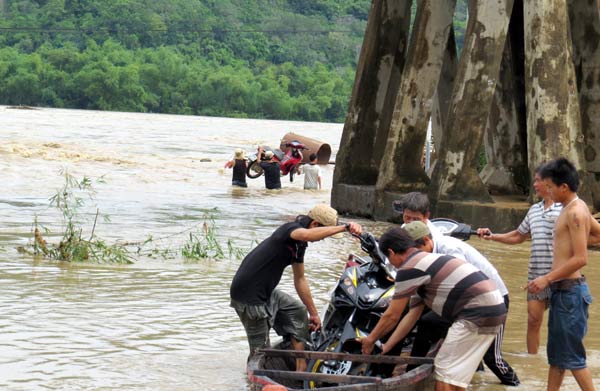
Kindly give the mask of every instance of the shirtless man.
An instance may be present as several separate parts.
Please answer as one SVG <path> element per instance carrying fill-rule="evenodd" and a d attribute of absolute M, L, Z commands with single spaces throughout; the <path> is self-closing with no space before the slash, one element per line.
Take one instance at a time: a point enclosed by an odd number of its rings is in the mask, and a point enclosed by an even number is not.
<path fill-rule="evenodd" d="M 536 294 L 550 286 L 551 294 L 548 328 L 547 354 L 550 367 L 548 377 L 548 391 L 559 390 L 566 370 L 570 369 L 581 390 L 594 390 L 591 373 L 586 364 L 586 355 L 583 338 L 587 331 L 588 307 L 592 300 L 588 285 L 581 271 L 588 259 L 587 249 L 588 239 L 592 226 L 596 229 L 593 219 L 585 202 L 579 199 L 576 193 L 579 185 L 578 173 L 573 164 L 564 158 L 558 158 L 545 165 L 540 173 L 554 201 L 562 203 L 563 209 L 556 222 L 554 230 L 554 255 L 552 267 L 550 272 L 529 282 L 528 289 L 530 293 Z"/>

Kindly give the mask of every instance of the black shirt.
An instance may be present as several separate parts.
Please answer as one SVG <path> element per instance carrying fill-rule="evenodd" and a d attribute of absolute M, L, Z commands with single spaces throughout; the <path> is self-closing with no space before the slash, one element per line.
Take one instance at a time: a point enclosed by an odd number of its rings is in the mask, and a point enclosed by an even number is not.
<path fill-rule="evenodd" d="M 247 165 L 246 160 L 242 159 L 236 159 L 235 162 L 233 169 L 233 173 L 232 180 L 234 182 L 242 183 L 246 183 L 246 173 Z"/>
<path fill-rule="evenodd" d="M 264 169 L 265 183 L 265 187 L 268 189 L 281 189 L 280 172 L 280 164 L 277 162 L 260 162 L 260 166 Z"/>
<path fill-rule="evenodd" d="M 292 263 L 303 263 L 307 242 L 294 240 L 290 236 L 291 232 L 303 226 L 297 222 L 290 222 L 281 226 L 268 238 L 262 242 L 245 257 L 234 277 L 230 289 L 230 294 L 232 299 L 242 303 L 254 305 L 266 303 L 271 294 L 279 282 L 286 267 Z"/>

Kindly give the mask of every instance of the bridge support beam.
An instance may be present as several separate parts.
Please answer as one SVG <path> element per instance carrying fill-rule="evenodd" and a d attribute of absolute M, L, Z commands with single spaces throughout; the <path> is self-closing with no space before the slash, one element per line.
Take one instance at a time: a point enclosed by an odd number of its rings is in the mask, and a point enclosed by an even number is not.
<path fill-rule="evenodd" d="M 455 2 L 420 1 L 405 64 L 405 52 L 411 1 L 374 0 L 337 161 L 332 193 L 332 203 L 340 212 L 394 221 L 400 217 L 391 210 L 391 201 L 410 191 L 421 191 L 429 194 L 435 212 L 461 220 L 490 215 L 490 208 L 502 209 L 508 220 L 496 219 L 506 225 L 492 226 L 490 221 L 468 221 L 503 229 L 513 229 L 534 199 L 530 173 L 541 163 L 560 156 L 568 157 L 578 167 L 581 180 L 580 197 L 600 210 L 600 125 L 600 12 L 597 0 L 469 0 L 469 21 L 458 67 L 450 19 Z M 431 121 L 437 156 L 430 180 L 420 164 L 429 117 Z"/>
<path fill-rule="evenodd" d="M 391 211 L 391 204 L 384 195 L 384 191 L 405 192 L 415 189 L 425 191 L 429 183 L 429 179 L 421 164 L 428 123 L 431 114 L 433 98 L 441 70 L 449 34 L 452 28 L 455 0 L 444 2 L 433 0 L 418 1 L 416 16 L 406 65 L 401 78 L 400 88 L 395 101 L 392 119 L 376 183 L 377 203 L 375 210 L 375 218 L 379 213 L 384 215 Z"/>
<path fill-rule="evenodd" d="M 413 0 L 373 0 L 356 74 L 354 86 L 341 142 L 344 147 L 339 150 L 336 157 L 336 169 L 334 173 L 334 186 L 332 194 L 332 203 L 338 203 L 339 212 L 369 216 L 374 204 L 373 194 L 357 199 L 353 198 L 357 193 L 352 190 L 359 186 L 373 189 L 377 179 L 378 171 L 390 124 L 395 100 L 404 66 L 410 26 L 410 10 Z"/>

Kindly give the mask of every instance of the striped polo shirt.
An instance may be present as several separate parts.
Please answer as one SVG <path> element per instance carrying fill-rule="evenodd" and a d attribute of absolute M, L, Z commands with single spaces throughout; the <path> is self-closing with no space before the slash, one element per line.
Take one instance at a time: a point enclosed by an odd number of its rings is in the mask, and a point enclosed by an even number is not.
<path fill-rule="evenodd" d="M 411 307 L 423 303 L 438 315 L 451 322 L 461 319 L 468 320 L 476 325 L 479 333 L 494 333 L 498 332 L 505 319 L 507 311 L 503 298 L 496 286 L 486 275 L 474 266 L 463 260 L 446 255 L 432 254 L 419 251 L 411 255 L 397 271 L 394 299 L 411 297 Z"/>
<path fill-rule="evenodd" d="M 562 209 L 562 204 L 558 203 L 551 205 L 548 209 L 544 209 L 544 202 L 542 201 L 532 205 L 524 219 L 517 230 L 523 235 L 530 234 L 531 238 L 531 247 L 528 280 L 532 280 L 550 272 L 553 260 L 553 238 L 552 234 L 555 223 Z"/>

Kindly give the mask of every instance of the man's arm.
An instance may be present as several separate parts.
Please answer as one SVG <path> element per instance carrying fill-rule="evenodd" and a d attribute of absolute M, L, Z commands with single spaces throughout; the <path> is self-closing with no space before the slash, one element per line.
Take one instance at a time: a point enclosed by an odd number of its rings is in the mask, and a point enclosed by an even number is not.
<path fill-rule="evenodd" d="M 539 277 L 534 280 L 529 282 L 528 288 L 531 293 L 537 293 L 549 286 L 551 282 L 557 281 L 566 278 L 568 278 L 582 268 L 587 264 L 587 240 L 590 231 L 589 222 L 589 211 L 580 207 L 576 207 L 568 213 L 567 220 L 567 225 L 569 236 L 570 243 L 572 250 L 572 255 L 566 262 L 559 267 L 550 271 L 548 274 Z"/>
<path fill-rule="evenodd" d="M 383 355 L 389 351 L 407 335 L 413 328 L 416 323 L 420 317 L 424 309 L 424 304 L 422 303 L 410 309 L 408 313 L 404 316 L 398 325 L 393 333 L 383 346 Z"/>
<path fill-rule="evenodd" d="M 308 283 L 305 277 L 304 270 L 304 263 L 292 263 L 293 276 L 294 280 L 294 285 L 298 295 L 306 307 L 309 313 L 310 330 L 318 330 L 321 326 L 321 321 L 313 300 Z"/>
<path fill-rule="evenodd" d="M 262 161 L 263 151 L 263 149 L 261 145 L 258 146 L 257 156 L 257 160 L 260 162 Z"/>
<path fill-rule="evenodd" d="M 488 240 L 496 241 L 501 243 L 508 244 L 518 244 L 523 242 L 527 239 L 530 238 L 530 234 L 523 234 L 517 230 L 514 230 L 506 233 L 498 234 L 493 234 L 489 228 L 478 228 L 476 233 L 480 236 L 478 237 Z"/>
<path fill-rule="evenodd" d="M 588 246 L 592 245 L 596 245 L 600 244 L 600 224 L 597 219 L 590 215 L 590 232 L 588 242 Z"/>
<path fill-rule="evenodd" d="M 371 333 L 366 337 L 360 340 L 362 347 L 362 354 L 370 354 L 373 349 L 374 343 L 389 332 L 398 322 L 410 298 L 409 296 L 404 298 L 396 299 L 392 300 L 388 308 L 384 313 Z"/>
<path fill-rule="evenodd" d="M 314 242 L 339 233 L 346 231 L 346 225 L 340 225 L 336 226 L 328 226 L 312 228 L 308 229 L 304 228 L 300 228 L 296 229 L 291 232 L 290 237 L 295 240 Z M 349 222 L 347 228 L 350 233 L 359 234 L 362 232 L 362 227 L 358 224 L 353 222 Z"/>

